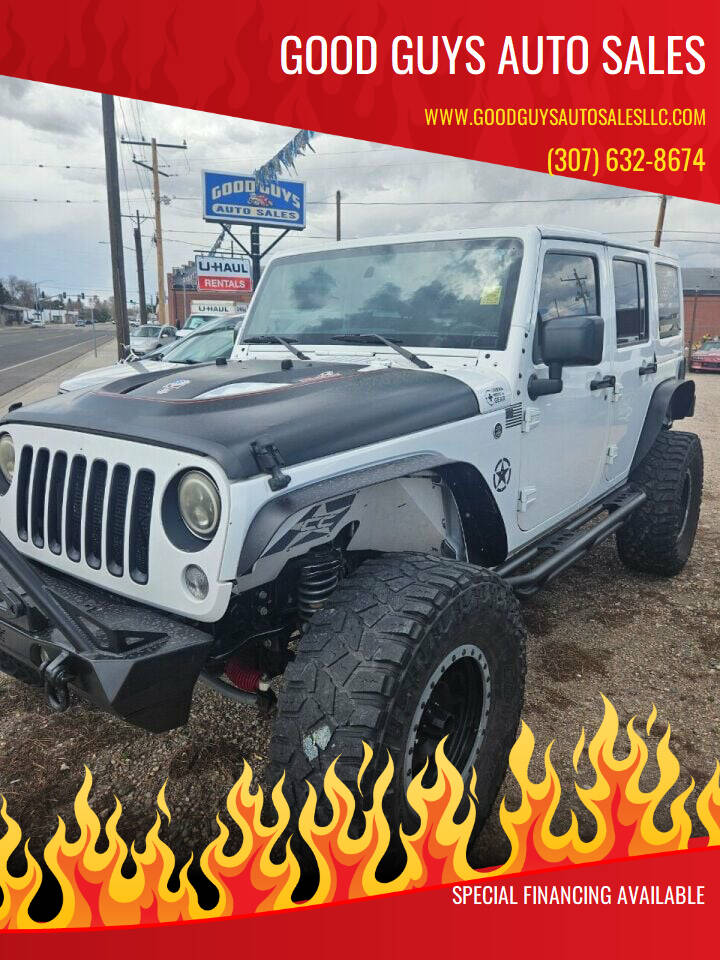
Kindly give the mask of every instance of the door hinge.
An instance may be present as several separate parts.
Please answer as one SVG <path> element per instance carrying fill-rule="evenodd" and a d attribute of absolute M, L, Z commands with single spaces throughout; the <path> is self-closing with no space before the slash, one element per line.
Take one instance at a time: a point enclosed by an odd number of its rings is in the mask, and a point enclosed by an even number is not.
<path fill-rule="evenodd" d="M 530 406 L 524 408 L 521 430 L 524 433 L 528 433 L 540 423 L 540 409 Z"/>
<path fill-rule="evenodd" d="M 610 398 L 611 402 L 615 402 L 619 401 L 622 396 L 623 388 L 619 378 L 617 378 L 614 385 L 612 393 Z"/>
<path fill-rule="evenodd" d="M 518 496 L 518 512 L 526 512 L 528 508 L 537 498 L 537 487 L 529 486 L 520 489 Z"/>
<path fill-rule="evenodd" d="M 617 458 L 619 453 L 618 446 L 613 444 L 607 448 L 606 457 L 605 459 L 607 464 L 613 464 Z"/>
<path fill-rule="evenodd" d="M 291 477 L 282 471 L 285 464 L 276 444 L 265 437 L 251 443 L 250 447 L 259 469 L 263 472 L 270 474 L 269 485 L 271 490 L 276 491 L 284 488 L 290 483 Z"/>

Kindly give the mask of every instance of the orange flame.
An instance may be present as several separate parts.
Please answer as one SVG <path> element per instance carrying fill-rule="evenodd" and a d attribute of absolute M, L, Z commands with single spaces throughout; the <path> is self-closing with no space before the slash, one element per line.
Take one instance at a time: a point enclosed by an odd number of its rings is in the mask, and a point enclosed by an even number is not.
<path fill-rule="evenodd" d="M 440 882 L 476 881 L 546 865 L 577 864 L 618 857 L 687 849 L 692 827 L 687 805 L 695 786 L 694 781 L 669 803 L 670 827 L 660 831 L 653 820 L 658 807 L 677 782 L 681 766 L 669 746 L 669 727 L 655 748 L 657 779 L 651 790 L 639 786 L 651 752 L 631 719 L 626 728 L 629 744 L 626 756 L 615 757 L 620 723 L 613 705 L 604 697 L 605 715 L 586 752 L 596 778 L 590 787 L 575 786 L 578 800 L 596 823 L 593 837 L 583 840 L 574 810 L 566 833 L 555 833 L 551 825 L 561 797 L 560 781 L 551 761 L 552 742 L 544 752 L 544 779 L 533 782 L 528 772 L 535 750 L 534 736 L 525 723 L 511 752 L 509 766 L 520 787 L 521 804 L 512 811 L 503 799 L 498 816 L 512 847 L 507 862 L 495 868 L 476 870 L 468 862 L 468 850 L 475 822 L 475 805 L 465 802 L 466 813 L 456 820 L 467 794 L 474 798 L 475 774 L 468 790 L 439 745 L 436 755 L 437 776 L 426 786 L 421 772 L 410 785 L 406 799 L 420 820 L 414 833 L 399 832 L 406 863 L 395 880 L 378 879 L 378 867 L 391 841 L 391 829 L 381 805 L 394 773 L 391 758 L 372 786 L 370 808 L 361 814 L 362 829 L 357 836 L 350 829 L 356 813 L 354 795 L 338 777 L 333 763 L 324 779 L 324 792 L 332 812 L 327 825 L 317 823 L 317 796 L 312 787 L 299 815 L 298 829 L 316 860 L 320 882 L 308 903 L 316 904 L 417 888 Z M 289 843 L 271 859 L 292 818 L 280 781 L 270 794 L 276 815 L 273 826 L 263 822 L 263 790 L 252 789 L 253 773 L 248 764 L 227 797 L 227 812 L 243 836 L 237 852 L 224 852 L 230 829 L 218 815 L 218 834 L 201 853 L 200 867 L 219 892 L 215 907 L 204 908 L 188 875 L 190 860 L 181 868 L 176 891 L 168 885 L 177 860 L 160 835 L 162 815 L 171 819 L 162 787 L 157 800 L 157 814 L 142 851 L 129 847 L 135 873 L 129 878 L 120 871 L 129 851 L 118 830 L 122 808 L 119 800 L 104 826 L 106 849 L 97 850 L 103 827 L 88 802 L 92 780 L 88 769 L 73 806 L 81 836 L 69 842 L 62 819 L 44 851 L 45 862 L 59 883 L 63 901 L 52 921 L 34 922 L 29 909 L 42 881 L 42 870 L 25 843 L 27 869 L 19 878 L 8 873 L 8 859 L 23 840 L 20 827 L 10 816 L 3 798 L 0 816 L 7 829 L 0 839 L 0 927 L 59 927 L 167 922 L 296 907 L 292 897 L 301 869 Z M 698 817 L 707 832 L 706 845 L 720 845 L 720 764 L 694 803 Z M 586 744 L 583 729 L 572 757 L 575 773 Z M 367 745 L 357 784 L 361 787 L 373 753 Z M 646 725 L 648 737 L 657 715 L 654 706 Z"/>

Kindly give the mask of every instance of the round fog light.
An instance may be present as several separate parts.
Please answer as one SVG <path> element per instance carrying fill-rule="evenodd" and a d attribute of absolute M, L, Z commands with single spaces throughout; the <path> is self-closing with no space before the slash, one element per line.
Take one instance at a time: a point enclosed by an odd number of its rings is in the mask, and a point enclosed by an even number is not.
<path fill-rule="evenodd" d="M 189 565 L 184 569 L 183 576 L 186 588 L 193 598 L 201 601 L 207 597 L 209 590 L 209 582 L 207 576 L 201 568 L 195 565 Z"/>

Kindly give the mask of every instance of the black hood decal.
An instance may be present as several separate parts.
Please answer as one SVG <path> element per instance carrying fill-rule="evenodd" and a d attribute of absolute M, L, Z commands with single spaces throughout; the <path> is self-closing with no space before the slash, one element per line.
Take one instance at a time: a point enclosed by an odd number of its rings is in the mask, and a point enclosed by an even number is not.
<path fill-rule="evenodd" d="M 232 481 L 260 473 L 250 446 L 256 440 L 272 440 L 288 466 L 477 415 L 479 411 L 476 396 L 468 386 L 450 375 L 396 368 L 367 368 L 345 363 L 251 361 L 210 364 L 174 371 L 154 371 L 122 379 L 93 391 L 62 395 L 10 413 L 5 421 L 39 425 L 116 437 L 191 452 L 216 459 Z M 225 395 L 209 397 L 208 392 L 221 390 Z"/>

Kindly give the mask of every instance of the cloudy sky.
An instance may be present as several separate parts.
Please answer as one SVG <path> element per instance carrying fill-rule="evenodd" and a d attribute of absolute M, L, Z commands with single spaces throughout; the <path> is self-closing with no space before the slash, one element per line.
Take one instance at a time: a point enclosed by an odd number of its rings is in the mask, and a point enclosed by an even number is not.
<path fill-rule="evenodd" d="M 314 142 L 315 151 L 297 163 L 297 177 L 306 181 L 309 201 L 308 227 L 303 234 L 291 234 L 277 246 L 280 253 L 335 239 L 334 191 L 343 191 L 343 238 L 428 230 L 525 223 L 535 221 L 596 229 L 626 239 L 651 241 L 658 208 L 656 195 L 331 136 L 321 135 Z M 0 76 L 0 278 L 13 274 L 36 281 L 43 291 L 110 295 L 111 284 L 100 95 Z M 286 143 L 296 130 L 188 110 L 116 98 L 117 135 L 137 139 L 155 137 L 164 142 L 187 142 L 188 149 L 160 151 L 161 169 L 171 176 L 161 178 L 166 268 L 180 265 L 214 242 L 218 229 L 202 221 L 200 211 L 200 171 L 207 167 L 245 174 L 261 164 Z M 689 266 L 720 267 L 720 206 L 673 198 L 669 203 L 665 226 L 667 246 Z M 152 199 L 151 173 L 132 163 L 133 156 L 149 162 L 149 150 L 119 146 L 122 213 L 150 216 Z M 148 296 L 156 291 L 154 224 L 149 218 L 142 226 Z M 138 297 L 131 221 L 123 220 L 128 298 Z M 246 241 L 246 228 L 237 228 L 238 235 Z"/>

